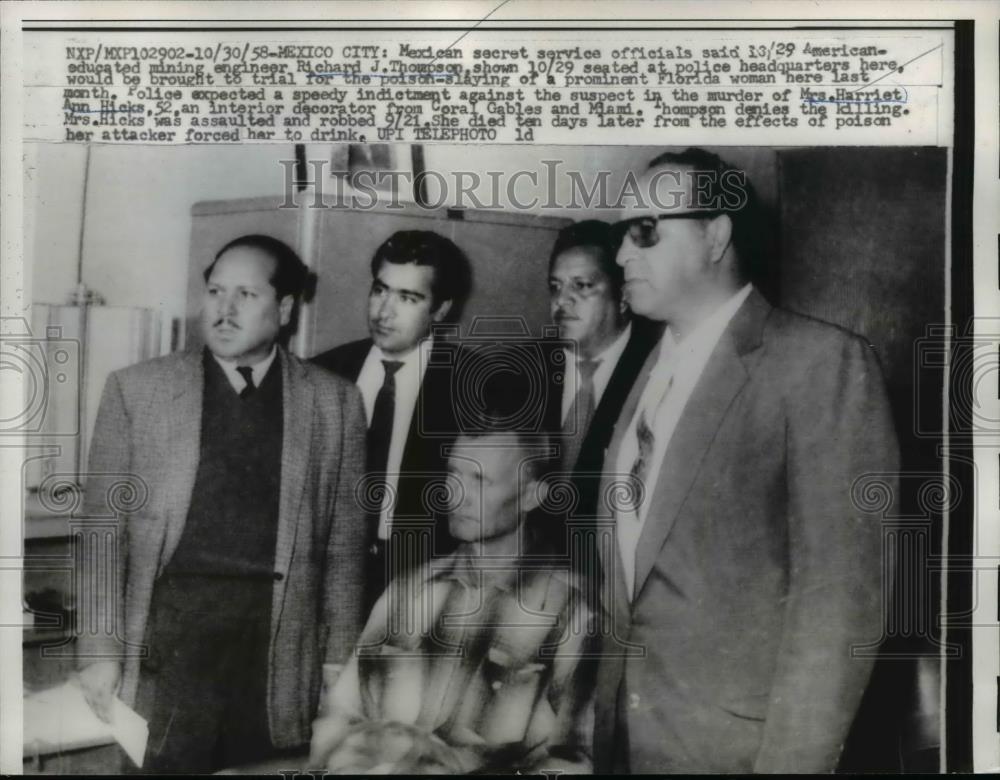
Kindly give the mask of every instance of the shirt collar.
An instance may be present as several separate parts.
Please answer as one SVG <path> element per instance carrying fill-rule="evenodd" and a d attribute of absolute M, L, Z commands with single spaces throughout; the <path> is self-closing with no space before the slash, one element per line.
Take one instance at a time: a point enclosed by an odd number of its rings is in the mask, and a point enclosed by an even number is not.
<path fill-rule="evenodd" d="M 429 583 L 444 580 L 464 583 L 472 587 L 493 587 L 509 593 L 513 588 L 520 568 L 520 559 L 511 558 L 504 567 L 479 566 L 460 551 L 456 551 L 439 563 L 434 564 L 427 581 Z"/>
<path fill-rule="evenodd" d="M 626 326 L 610 345 L 592 359 L 602 365 L 608 365 L 617 363 L 626 346 L 631 335 L 631 321 Z M 584 358 L 580 357 L 576 351 L 564 347 L 564 352 L 566 356 L 567 364 L 574 362 L 576 363 L 583 362 Z"/>
<path fill-rule="evenodd" d="M 241 392 L 246 385 L 246 381 L 237 369 L 239 365 L 238 361 L 224 358 L 211 353 L 213 357 L 222 369 L 231 385 L 237 392 Z M 255 387 L 259 387 L 275 359 L 277 354 L 277 345 L 274 345 L 267 357 L 252 366 L 252 378 Z"/>
<path fill-rule="evenodd" d="M 429 336 L 420 342 L 408 352 L 400 356 L 390 356 L 383 352 L 377 345 L 373 344 L 372 348 L 372 352 L 375 359 L 381 361 L 396 361 L 404 363 L 399 370 L 404 370 L 415 366 L 418 367 L 426 366 L 429 354 L 433 346 L 433 336 Z"/>
<path fill-rule="evenodd" d="M 631 335 L 631 323 L 630 321 L 618 336 L 607 348 L 594 358 L 603 365 L 607 365 L 616 363 L 624 351 L 629 339 Z"/>
<path fill-rule="evenodd" d="M 680 341 L 675 338 L 669 326 L 665 332 L 661 345 L 661 360 L 680 349 L 686 352 L 693 352 L 702 347 L 713 347 L 717 342 L 733 317 L 746 300 L 754 286 L 748 283 L 723 303 Z"/>

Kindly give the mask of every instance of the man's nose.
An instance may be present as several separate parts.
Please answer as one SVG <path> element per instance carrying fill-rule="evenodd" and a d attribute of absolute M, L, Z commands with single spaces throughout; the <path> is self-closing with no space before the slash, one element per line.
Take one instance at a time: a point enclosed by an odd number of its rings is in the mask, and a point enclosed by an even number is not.
<path fill-rule="evenodd" d="M 554 294 L 553 300 L 556 308 L 558 310 L 566 311 L 571 308 L 573 300 L 569 288 L 564 287 Z"/>
<path fill-rule="evenodd" d="M 395 312 L 395 308 L 390 296 L 385 296 L 381 301 L 378 307 L 377 314 L 379 319 L 392 319 Z"/>
<path fill-rule="evenodd" d="M 237 313 L 238 307 L 237 297 L 234 295 L 227 295 L 222 298 L 221 303 L 221 311 L 224 316 L 233 316 Z"/>
<path fill-rule="evenodd" d="M 625 236 L 616 255 L 616 263 L 620 266 L 624 268 L 628 261 L 636 257 L 636 247 L 629 237 Z"/>
<path fill-rule="evenodd" d="M 463 489 L 459 505 L 462 510 L 467 514 L 472 510 L 478 509 L 478 495 L 475 494 L 473 490 L 467 489 Z"/>

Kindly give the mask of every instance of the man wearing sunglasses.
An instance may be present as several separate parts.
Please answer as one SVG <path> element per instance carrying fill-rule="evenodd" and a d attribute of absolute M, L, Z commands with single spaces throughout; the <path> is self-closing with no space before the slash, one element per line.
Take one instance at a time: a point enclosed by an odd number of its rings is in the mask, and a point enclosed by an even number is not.
<path fill-rule="evenodd" d="M 852 501 L 852 486 L 863 476 L 895 474 L 899 455 L 879 365 L 866 340 L 834 326 L 772 307 L 747 279 L 759 223 L 753 212 L 753 193 L 743 174 L 702 149 L 656 157 L 639 181 L 640 200 L 615 227 L 627 301 L 634 312 L 668 324 L 659 348 L 652 352 L 623 408 L 605 462 L 605 494 L 622 474 L 631 494 L 610 509 L 619 549 L 604 556 L 604 607 L 614 618 L 613 642 L 607 640 L 598 683 L 594 770 L 622 772 L 826 772 L 834 769 L 872 668 L 872 648 L 881 637 L 883 563 L 880 514 Z M 895 480 L 884 477 L 890 496 Z"/>

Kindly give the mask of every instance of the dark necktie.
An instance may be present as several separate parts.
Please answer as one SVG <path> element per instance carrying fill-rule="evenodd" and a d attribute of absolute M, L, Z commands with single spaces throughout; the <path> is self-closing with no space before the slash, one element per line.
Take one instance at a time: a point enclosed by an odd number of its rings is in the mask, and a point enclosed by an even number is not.
<path fill-rule="evenodd" d="M 365 586 L 365 609 L 369 610 L 385 589 L 390 579 L 388 570 L 392 563 L 387 558 L 388 551 L 386 545 L 379 542 L 378 534 L 381 512 L 386 490 L 384 475 L 386 471 L 393 427 L 395 407 L 395 374 L 404 364 L 400 361 L 381 360 L 384 367 L 384 380 L 375 400 L 372 417 L 367 436 L 366 472 L 370 481 L 367 493 L 371 502 L 366 513 L 366 525 L 371 545 L 368 550 L 373 557 L 369 564 Z"/>
<path fill-rule="evenodd" d="M 250 396 L 255 391 L 256 387 L 253 381 L 252 368 L 247 366 L 238 366 L 236 369 L 246 383 L 244 387 L 239 394 L 240 398 L 244 399 Z"/>
<path fill-rule="evenodd" d="M 376 397 L 372 417 L 367 436 L 367 472 L 372 473 L 382 473 L 386 470 L 392 433 L 395 407 L 395 374 L 403 365 L 402 361 L 381 360 L 384 367 L 384 381 Z"/>
<path fill-rule="evenodd" d="M 576 395 L 564 422 L 563 461 L 564 471 L 571 471 L 575 466 L 595 411 L 595 399 L 594 374 L 600 364 L 600 360 L 581 360 L 577 364 L 579 382 Z"/>

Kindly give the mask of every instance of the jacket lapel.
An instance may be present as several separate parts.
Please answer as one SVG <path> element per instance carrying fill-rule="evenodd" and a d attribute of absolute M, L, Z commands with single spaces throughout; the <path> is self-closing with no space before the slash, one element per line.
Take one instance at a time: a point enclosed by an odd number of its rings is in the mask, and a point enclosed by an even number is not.
<path fill-rule="evenodd" d="M 663 458 L 656 486 L 636 551 L 635 585 L 633 601 L 637 599 L 652 568 L 677 519 L 678 514 L 699 471 L 703 460 L 733 400 L 750 377 L 742 356 L 759 345 L 764 320 L 770 311 L 770 305 L 754 290 L 738 311 L 715 347 L 683 410 Z"/>
<path fill-rule="evenodd" d="M 275 553 L 275 571 L 285 576 L 275 582 L 273 607 L 279 610 L 283 597 L 287 574 L 295 543 L 311 448 L 311 427 L 314 403 L 314 387 L 306 378 L 304 368 L 279 347 L 282 375 L 283 413 L 283 437 L 281 459 L 281 476 L 277 535 Z"/>
<path fill-rule="evenodd" d="M 351 381 L 356 383 L 358 379 L 373 345 L 372 339 L 365 339 L 358 342 L 350 352 L 345 363 L 342 374 Z"/>
<path fill-rule="evenodd" d="M 617 481 L 613 477 L 619 452 L 625 432 L 630 424 L 650 375 L 659 358 L 659 350 L 654 348 L 648 356 L 619 414 L 605 458 L 597 509 L 598 518 L 614 527 L 613 497 L 619 493 L 611 486 Z M 614 571 L 613 595 L 606 592 L 611 583 L 604 581 L 601 603 L 606 609 L 609 604 L 614 603 L 614 614 L 618 616 L 630 615 L 630 608 L 619 544 L 615 541 L 613 545 L 600 544 L 601 564 L 606 581 L 609 571 Z M 612 538 L 616 540 L 617 534 L 613 531 Z"/>
<path fill-rule="evenodd" d="M 600 401 L 596 408 L 590 427 L 580 453 L 586 454 L 585 464 L 600 468 L 603 463 L 604 450 L 627 395 L 635 384 L 651 351 L 658 353 L 659 336 L 662 335 L 662 328 L 650 334 L 640 331 L 637 324 L 633 323 L 633 332 L 610 377 Z"/>
<path fill-rule="evenodd" d="M 183 355 L 170 399 L 167 418 L 169 423 L 168 466 L 165 470 L 165 506 L 161 517 L 164 525 L 163 548 L 158 567 L 159 573 L 166 566 L 176 549 L 184 529 L 190 505 L 200 459 L 200 442 L 204 380 L 203 353 L 199 350 L 192 350 Z"/>

